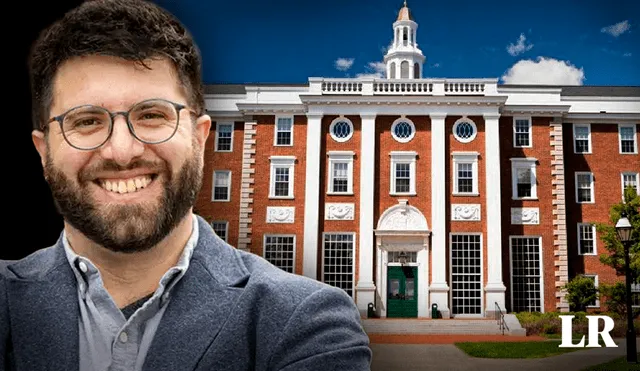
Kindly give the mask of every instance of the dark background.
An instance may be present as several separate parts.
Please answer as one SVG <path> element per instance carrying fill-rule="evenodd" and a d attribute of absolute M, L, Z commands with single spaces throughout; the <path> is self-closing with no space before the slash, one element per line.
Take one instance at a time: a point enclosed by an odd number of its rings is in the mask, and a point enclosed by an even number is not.
<path fill-rule="evenodd" d="M 26 1 L 14 4 L 15 8 L 6 13 L 16 21 L 7 32 L 5 41 L 9 44 L 15 43 L 14 47 L 3 48 L 3 59 L 13 65 L 5 68 L 4 99 L 2 121 L 4 131 L 1 133 L 4 144 L 4 160 L 2 164 L 5 201 L 4 206 L 3 230 L 6 236 L 0 251 L 0 259 L 19 259 L 37 250 L 54 244 L 59 236 L 63 226 L 62 221 L 54 206 L 48 186 L 43 177 L 40 159 L 31 139 L 31 98 L 27 59 L 31 45 L 37 37 L 40 31 L 72 8 L 82 3 L 82 0 L 57 0 L 37 3 Z"/>

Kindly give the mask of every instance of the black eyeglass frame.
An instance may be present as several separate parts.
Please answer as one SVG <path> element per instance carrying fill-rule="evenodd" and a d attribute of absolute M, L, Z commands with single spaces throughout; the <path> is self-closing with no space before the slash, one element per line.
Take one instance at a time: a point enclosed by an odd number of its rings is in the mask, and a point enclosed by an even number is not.
<path fill-rule="evenodd" d="M 178 129 L 180 122 L 180 112 L 188 107 L 187 105 L 176 103 L 167 99 L 157 98 L 151 98 L 139 102 L 133 105 L 129 110 L 112 112 L 105 108 L 100 106 L 88 104 L 73 107 L 61 114 L 50 118 L 46 124 L 49 124 L 56 120 L 59 123 L 62 134 L 65 140 L 69 145 L 78 150 L 89 151 L 97 149 L 104 145 L 109 140 L 112 135 L 115 117 L 119 115 L 124 115 L 125 119 L 130 132 L 136 139 L 145 144 L 160 144 L 168 141 L 174 136 Z M 75 110 L 84 107 L 91 107 L 96 108 L 105 112 L 109 115 L 110 119 L 109 126 L 109 131 L 104 141 L 94 147 L 86 148 L 76 146 L 67 138 L 63 126 L 63 122 L 66 115 Z M 142 104 L 157 101 L 162 101 L 172 105 L 176 111 L 176 124 L 174 130 L 168 138 L 160 141 L 147 141 L 142 139 L 137 136 L 129 117 L 130 114 L 134 109 Z M 195 111 L 188 109 L 191 114 L 196 115 Z"/>

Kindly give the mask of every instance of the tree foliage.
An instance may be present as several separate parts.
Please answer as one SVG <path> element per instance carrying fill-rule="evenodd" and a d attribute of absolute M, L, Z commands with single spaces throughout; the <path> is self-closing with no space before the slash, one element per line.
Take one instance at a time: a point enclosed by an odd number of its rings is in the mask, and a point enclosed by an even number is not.
<path fill-rule="evenodd" d="M 631 242 L 630 249 L 630 264 L 632 275 L 632 279 L 635 283 L 640 275 L 640 197 L 635 189 L 627 187 L 624 194 L 625 201 L 611 206 L 609 214 L 610 224 L 600 223 L 596 223 L 596 228 L 600 235 L 600 240 L 602 241 L 607 252 L 600 255 L 600 261 L 605 264 L 615 269 L 617 274 L 624 276 L 625 271 L 624 248 L 617 235 L 615 226 L 622 213 L 625 212 L 632 226 Z"/>
<path fill-rule="evenodd" d="M 586 311 L 586 307 L 597 299 L 598 291 L 592 278 L 581 275 L 577 275 L 565 285 L 564 289 L 566 289 L 566 294 L 565 298 L 570 305 L 572 310 L 581 312 Z"/>

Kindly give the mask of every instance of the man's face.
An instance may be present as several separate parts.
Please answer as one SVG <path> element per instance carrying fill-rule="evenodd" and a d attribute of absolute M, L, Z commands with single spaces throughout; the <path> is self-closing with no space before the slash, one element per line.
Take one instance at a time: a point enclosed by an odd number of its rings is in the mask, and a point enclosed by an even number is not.
<path fill-rule="evenodd" d="M 176 133 L 169 141 L 159 144 L 144 144 L 131 135 L 123 115 L 115 116 L 112 136 L 102 147 L 89 151 L 78 150 L 68 144 L 63 137 L 60 123 L 50 123 L 48 138 L 43 137 L 41 133 L 34 132 L 33 139 L 43 162 L 45 177 L 50 186 L 58 209 L 68 223 L 87 237 L 107 249 L 119 252 L 132 252 L 148 250 L 166 237 L 189 212 L 201 187 L 203 149 L 212 121 L 205 115 L 196 120 L 186 108 L 179 112 L 180 121 Z M 149 69 L 118 58 L 103 56 L 92 56 L 69 60 L 60 67 L 54 81 L 50 117 L 59 115 L 73 107 L 90 104 L 106 108 L 111 111 L 125 111 L 138 102 L 153 98 L 159 98 L 186 105 L 188 101 L 180 88 L 179 80 L 171 64 L 164 60 L 148 61 Z"/>

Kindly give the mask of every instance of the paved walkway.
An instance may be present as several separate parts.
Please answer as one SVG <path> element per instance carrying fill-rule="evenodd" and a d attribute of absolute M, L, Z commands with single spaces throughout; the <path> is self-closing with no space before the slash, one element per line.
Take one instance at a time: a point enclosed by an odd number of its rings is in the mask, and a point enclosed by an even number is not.
<path fill-rule="evenodd" d="M 556 356 L 537 359 L 488 359 L 471 357 L 452 344 L 423 343 L 419 344 L 385 344 L 377 343 L 372 340 L 371 348 L 373 352 L 373 357 L 371 371 L 421 371 L 426 370 L 449 371 L 485 370 L 494 371 L 511 370 L 520 371 L 553 371 L 557 370 L 566 371 L 580 371 L 587 367 L 607 362 L 621 356 L 626 355 L 626 348 L 624 339 L 614 339 L 619 348 L 595 348 L 575 351 Z M 640 370 L 640 364 L 633 369 L 630 365 L 629 370 Z M 640 338 L 638 344 L 640 351 Z M 501 338 L 510 338 L 506 336 Z"/>

